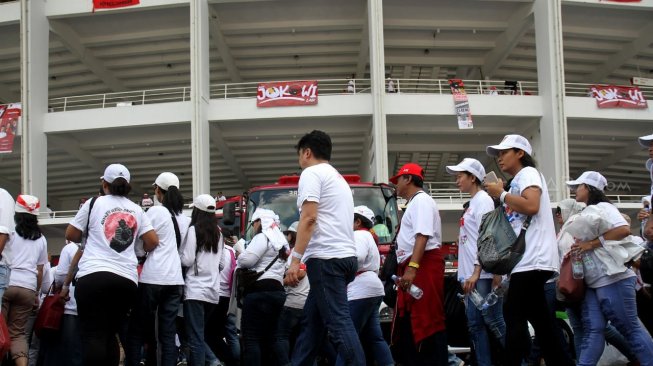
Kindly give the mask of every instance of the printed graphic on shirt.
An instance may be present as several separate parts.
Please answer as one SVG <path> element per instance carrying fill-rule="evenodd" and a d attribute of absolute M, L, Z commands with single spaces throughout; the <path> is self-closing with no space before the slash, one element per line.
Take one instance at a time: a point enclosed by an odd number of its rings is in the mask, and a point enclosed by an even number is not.
<path fill-rule="evenodd" d="M 507 218 L 513 229 L 521 229 L 523 219 L 521 214 L 513 210 L 507 205 L 504 204 L 504 206 Z M 510 190 L 510 194 L 520 196 L 519 188 L 515 187 L 511 184 Z"/>
<path fill-rule="evenodd" d="M 119 253 L 123 252 L 126 249 L 133 243 L 135 236 L 138 231 L 138 223 L 134 212 L 132 211 L 121 208 L 115 208 L 104 214 L 101 222 L 104 230 L 104 234 L 112 249 Z"/>
<path fill-rule="evenodd" d="M 461 246 L 465 244 L 467 240 L 467 236 L 468 235 L 464 234 L 464 229 L 463 229 L 465 225 L 464 215 L 468 214 L 472 214 L 468 207 L 459 221 L 460 232 L 459 237 L 459 246 Z"/>

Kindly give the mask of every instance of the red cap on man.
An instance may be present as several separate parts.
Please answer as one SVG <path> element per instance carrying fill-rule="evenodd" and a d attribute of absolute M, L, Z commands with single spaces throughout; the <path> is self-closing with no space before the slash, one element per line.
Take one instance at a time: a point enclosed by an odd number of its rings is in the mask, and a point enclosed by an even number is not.
<path fill-rule="evenodd" d="M 414 175 L 419 177 L 423 179 L 423 170 L 421 166 L 415 163 L 407 163 L 402 166 L 398 171 L 396 175 L 390 178 L 390 182 L 397 185 L 398 177 L 405 175 Z"/>

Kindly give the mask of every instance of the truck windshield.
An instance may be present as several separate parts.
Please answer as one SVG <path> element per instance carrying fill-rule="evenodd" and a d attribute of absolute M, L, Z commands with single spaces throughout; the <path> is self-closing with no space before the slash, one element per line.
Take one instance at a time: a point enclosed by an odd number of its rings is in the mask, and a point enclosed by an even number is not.
<path fill-rule="evenodd" d="M 371 186 L 367 187 L 352 187 L 352 190 L 355 206 L 364 205 L 370 208 L 375 214 L 375 223 L 374 230 L 378 237 L 381 244 L 387 244 L 391 242 L 398 224 L 398 219 L 396 198 L 392 194 L 392 190 L 388 187 Z M 282 229 L 289 227 L 293 222 L 299 220 L 299 213 L 297 207 L 297 189 L 269 189 L 251 192 L 247 204 L 247 219 L 246 221 L 249 227 L 249 219 L 254 210 L 260 207 L 273 210 L 279 217 L 282 225 Z M 252 233 L 249 229 L 246 235 L 246 240 L 251 240 Z M 386 202 L 385 196 L 389 197 Z"/>

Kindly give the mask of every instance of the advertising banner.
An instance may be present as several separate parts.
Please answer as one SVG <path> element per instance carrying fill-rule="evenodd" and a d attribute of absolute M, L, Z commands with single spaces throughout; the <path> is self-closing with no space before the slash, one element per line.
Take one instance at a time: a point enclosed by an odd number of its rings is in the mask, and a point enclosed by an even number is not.
<path fill-rule="evenodd" d="M 100 9 L 111 9 L 132 6 L 140 4 L 140 0 L 93 0 L 93 11 Z"/>
<path fill-rule="evenodd" d="M 318 85 L 317 81 L 282 81 L 278 82 L 259 83 L 257 97 L 257 107 L 295 106 L 316 105 L 318 101 Z"/>
<path fill-rule="evenodd" d="M 4 105 L 0 105 L 0 153 L 11 153 L 13 149 L 14 138 L 17 133 L 19 120 L 22 111 L 20 103 L 13 103 L 15 104 Z"/>
<path fill-rule="evenodd" d="M 647 102 L 641 90 L 637 87 L 631 87 L 607 85 L 596 85 L 591 87 L 591 95 L 596 100 L 598 108 L 617 108 L 640 109 L 647 109 Z"/>
<path fill-rule="evenodd" d="M 459 79 L 450 79 L 449 83 L 452 93 L 454 101 L 455 109 L 458 121 L 458 125 L 459 129 L 473 129 L 473 123 L 469 105 L 468 97 L 465 91 L 463 81 Z"/>

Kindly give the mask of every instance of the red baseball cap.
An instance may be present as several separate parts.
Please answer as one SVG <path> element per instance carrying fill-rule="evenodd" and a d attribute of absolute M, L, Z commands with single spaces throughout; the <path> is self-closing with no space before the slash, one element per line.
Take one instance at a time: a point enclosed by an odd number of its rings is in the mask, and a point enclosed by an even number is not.
<path fill-rule="evenodd" d="M 402 166 L 398 171 L 396 175 L 390 178 L 390 180 L 393 184 L 397 184 L 398 178 L 404 175 L 414 175 L 419 177 L 423 179 L 423 171 L 422 167 L 417 164 L 413 163 L 407 163 Z"/>

